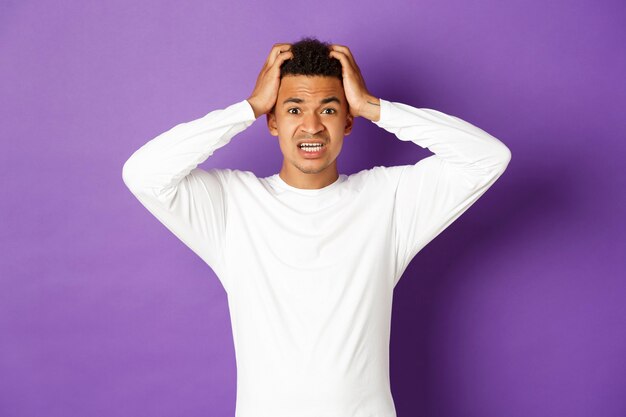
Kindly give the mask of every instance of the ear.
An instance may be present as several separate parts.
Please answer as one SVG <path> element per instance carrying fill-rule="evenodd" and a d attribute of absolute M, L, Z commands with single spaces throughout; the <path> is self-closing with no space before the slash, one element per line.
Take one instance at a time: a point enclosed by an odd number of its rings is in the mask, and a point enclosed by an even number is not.
<path fill-rule="evenodd" d="M 344 135 L 346 135 L 346 136 L 350 134 L 353 127 L 354 122 L 354 118 L 352 114 L 348 113 L 347 117 L 346 118 L 346 123 L 344 131 Z"/>
<path fill-rule="evenodd" d="M 275 112 L 273 108 L 271 111 L 266 114 L 266 118 L 269 131 L 272 136 L 278 136 L 278 130 L 277 126 Z"/>

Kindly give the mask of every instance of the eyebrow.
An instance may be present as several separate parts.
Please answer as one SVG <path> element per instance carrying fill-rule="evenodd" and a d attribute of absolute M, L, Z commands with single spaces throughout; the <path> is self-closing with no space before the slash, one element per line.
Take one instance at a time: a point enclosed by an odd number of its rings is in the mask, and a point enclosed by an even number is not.
<path fill-rule="evenodd" d="M 341 101 L 335 96 L 331 96 L 320 100 L 320 104 L 325 104 L 331 102 L 336 102 L 340 104 L 341 104 Z M 283 105 L 290 102 L 299 103 L 303 103 L 304 101 L 303 99 L 295 97 L 290 97 L 283 102 Z"/>

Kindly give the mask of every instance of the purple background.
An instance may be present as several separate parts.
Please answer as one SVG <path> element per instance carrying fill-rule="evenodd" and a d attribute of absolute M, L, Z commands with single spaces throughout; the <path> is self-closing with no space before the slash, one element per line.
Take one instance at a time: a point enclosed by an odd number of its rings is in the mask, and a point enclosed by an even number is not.
<path fill-rule="evenodd" d="M 509 168 L 484 197 L 417 255 L 396 287 L 391 340 L 391 380 L 398 416 L 461 417 L 626 417 L 626 286 L 625 245 L 626 58 L 625 1 L 452 1 L 270 2 L 212 1 L 163 2 L 5 1 L 0 2 L 1 181 L 0 216 L 0 416 L 151 416 L 234 416 L 236 369 L 226 295 L 214 272 L 142 207 L 121 181 L 122 165 L 135 149 L 165 130 L 248 97 L 271 46 L 309 35 L 351 47 L 371 93 L 385 99 L 438 110 L 463 118 L 501 139 L 513 152 Z M 339 162 L 339 172 L 348 174 L 377 165 L 409 165 L 431 153 L 403 142 L 364 119 L 357 119 L 355 130 L 347 137 Z M 263 117 L 200 166 L 253 170 L 259 177 L 278 173 L 283 156 Z"/>

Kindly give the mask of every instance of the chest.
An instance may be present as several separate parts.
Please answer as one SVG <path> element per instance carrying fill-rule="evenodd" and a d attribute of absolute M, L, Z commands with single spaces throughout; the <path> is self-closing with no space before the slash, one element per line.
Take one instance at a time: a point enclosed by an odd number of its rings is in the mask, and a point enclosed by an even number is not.
<path fill-rule="evenodd" d="M 394 236 L 393 223 L 393 196 L 379 195 L 369 195 L 365 192 L 345 194 L 333 204 L 319 208 L 307 210 L 308 206 L 306 200 L 302 201 L 295 207 L 277 199 L 260 199 L 243 195 L 230 202 L 227 230 L 227 252 L 232 262 L 238 262 L 263 264 L 268 268 L 272 265 L 281 265 L 299 270 L 329 268 L 356 262 L 364 263 L 375 262 L 382 256 L 387 256 Z M 312 203 L 310 207 L 320 207 Z"/>

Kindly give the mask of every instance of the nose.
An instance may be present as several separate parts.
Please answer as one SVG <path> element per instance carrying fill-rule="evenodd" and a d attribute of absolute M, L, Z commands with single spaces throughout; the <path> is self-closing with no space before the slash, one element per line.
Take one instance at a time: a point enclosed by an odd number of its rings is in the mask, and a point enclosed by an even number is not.
<path fill-rule="evenodd" d="M 301 130 L 311 135 L 314 135 L 320 132 L 324 129 L 324 125 L 321 122 L 319 115 L 314 112 L 310 112 L 312 113 L 304 114 L 301 126 Z"/>

